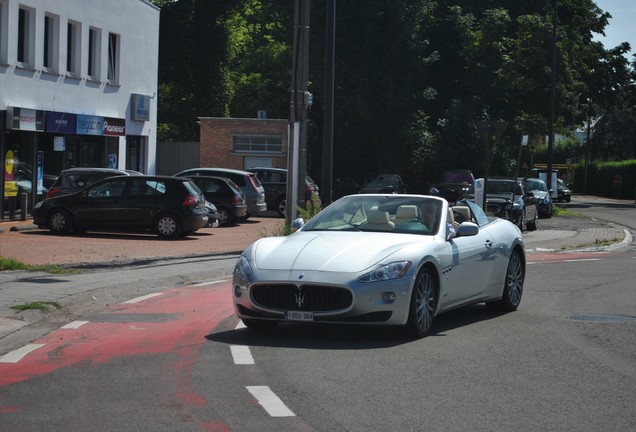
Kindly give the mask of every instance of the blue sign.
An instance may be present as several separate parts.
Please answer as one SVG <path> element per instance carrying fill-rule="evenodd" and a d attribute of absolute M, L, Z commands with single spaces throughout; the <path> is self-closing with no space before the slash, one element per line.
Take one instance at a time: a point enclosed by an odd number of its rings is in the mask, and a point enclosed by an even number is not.
<path fill-rule="evenodd" d="M 46 111 L 45 116 L 46 132 L 52 133 L 71 134 L 76 134 L 76 124 L 77 116 L 74 114 L 65 113 L 61 113 Z"/>
<path fill-rule="evenodd" d="M 103 133 L 103 117 L 99 116 L 81 115 L 77 115 L 76 132 L 79 135 L 96 135 L 101 136 Z"/>

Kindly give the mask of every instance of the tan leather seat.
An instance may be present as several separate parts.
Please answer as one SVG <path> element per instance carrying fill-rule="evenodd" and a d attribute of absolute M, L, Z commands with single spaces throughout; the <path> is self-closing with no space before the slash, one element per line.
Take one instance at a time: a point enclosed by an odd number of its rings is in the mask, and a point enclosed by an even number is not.
<path fill-rule="evenodd" d="M 394 223 L 397 224 L 401 223 L 418 222 L 418 210 L 417 206 L 413 205 L 402 205 L 397 208 L 396 215 L 394 219 Z"/>
<path fill-rule="evenodd" d="M 455 218 L 455 221 L 459 223 L 464 222 L 471 222 L 472 220 L 470 210 L 470 208 L 466 206 L 455 206 L 451 209 L 456 213 L 461 214 L 461 218 Z"/>
<path fill-rule="evenodd" d="M 367 222 L 360 225 L 360 229 L 365 229 L 383 231 L 393 230 L 395 225 L 390 219 L 388 212 L 373 209 L 375 210 L 368 210 L 367 215 Z"/>

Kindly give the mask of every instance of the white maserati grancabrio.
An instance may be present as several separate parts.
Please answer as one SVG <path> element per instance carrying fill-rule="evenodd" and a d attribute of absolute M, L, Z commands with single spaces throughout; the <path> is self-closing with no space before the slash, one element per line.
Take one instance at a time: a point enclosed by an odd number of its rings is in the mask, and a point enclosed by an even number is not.
<path fill-rule="evenodd" d="M 233 297 L 236 314 L 248 328 L 259 329 L 274 327 L 278 322 L 355 323 L 404 326 L 412 336 L 423 337 L 430 331 L 436 315 L 457 307 L 481 302 L 504 311 L 516 311 L 521 299 L 525 273 L 525 248 L 520 230 L 509 221 L 487 216 L 474 202 L 464 201 L 450 208 L 446 200 L 431 196 L 393 195 L 354 195 L 343 197 L 326 208 L 290 236 L 263 238 L 250 245 L 239 258 L 233 274 Z"/>

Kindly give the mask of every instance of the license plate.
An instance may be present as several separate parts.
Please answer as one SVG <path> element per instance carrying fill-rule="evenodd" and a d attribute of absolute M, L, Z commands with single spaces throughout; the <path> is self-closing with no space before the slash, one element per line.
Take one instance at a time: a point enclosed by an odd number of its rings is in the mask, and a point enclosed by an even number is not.
<path fill-rule="evenodd" d="M 314 321 L 313 312 L 290 311 L 285 311 L 285 315 L 284 316 L 285 320 L 296 321 Z"/>

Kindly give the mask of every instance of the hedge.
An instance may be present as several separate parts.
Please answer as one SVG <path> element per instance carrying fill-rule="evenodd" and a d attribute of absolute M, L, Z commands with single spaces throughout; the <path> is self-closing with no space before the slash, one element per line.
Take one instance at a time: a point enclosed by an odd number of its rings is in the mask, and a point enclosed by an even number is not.
<path fill-rule="evenodd" d="M 636 160 L 627 160 L 618 162 L 610 162 L 590 163 L 587 176 L 587 190 L 584 190 L 585 178 L 585 168 L 583 162 L 574 166 L 574 181 L 573 187 L 575 192 L 582 192 L 593 195 L 610 197 L 614 198 L 631 199 L 636 198 Z"/>

